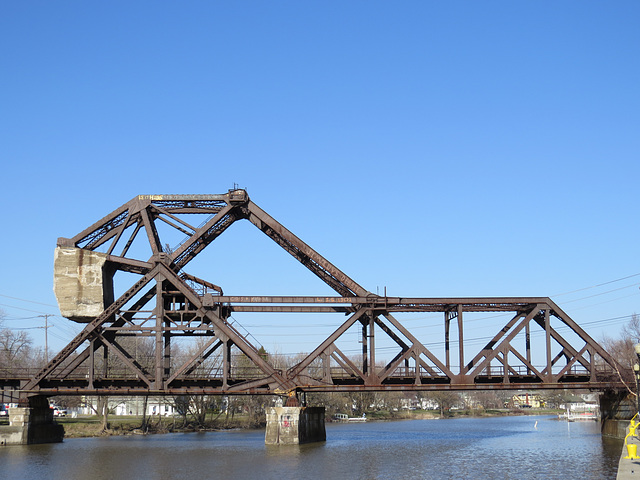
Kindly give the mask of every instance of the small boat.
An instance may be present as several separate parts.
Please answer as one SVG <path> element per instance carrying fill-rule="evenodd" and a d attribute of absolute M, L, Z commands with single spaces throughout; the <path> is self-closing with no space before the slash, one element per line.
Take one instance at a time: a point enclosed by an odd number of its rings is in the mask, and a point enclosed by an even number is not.
<path fill-rule="evenodd" d="M 350 417 L 348 418 L 348 422 L 366 422 L 367 420 L 365 415 L 364 413 L 362 417 Z"/>
<path fill-rule="evenodd" d="M 333 416 L 333 420 L 337 422 L 365 422 L 367 421 L 366 416 L 367 415 L 363 414 L 362 417 L 348 417 L 348 415 L 338 413 Z"/>

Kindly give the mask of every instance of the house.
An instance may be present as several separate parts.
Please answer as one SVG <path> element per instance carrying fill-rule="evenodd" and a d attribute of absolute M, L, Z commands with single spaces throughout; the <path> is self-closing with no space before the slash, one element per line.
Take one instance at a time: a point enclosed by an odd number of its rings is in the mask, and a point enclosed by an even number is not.
<path fill-rule="evenodd" d="M 161 397 L 147 397 L 145 409 L 145 397 L 114 397 L 107 398 L 109 413 L 113 415 L 124 415 L 141 416 L 144 414 L 151 416 L 159 415 L 164 416 L 169 416 L 176 415 L 176 411 L 175 406 L 172 401 Z M 86 415 L 92 415 L 96 414 L 98 402 L 98 397 L 84 397 L 80 413 Z"/>
<path fill-rule="evenodd" d="M 546 406 L 538 394 L 523 393 L 521 394 L 517 394 L 512 396 L 510 404 L 514 408 L 540 408 Z"/>

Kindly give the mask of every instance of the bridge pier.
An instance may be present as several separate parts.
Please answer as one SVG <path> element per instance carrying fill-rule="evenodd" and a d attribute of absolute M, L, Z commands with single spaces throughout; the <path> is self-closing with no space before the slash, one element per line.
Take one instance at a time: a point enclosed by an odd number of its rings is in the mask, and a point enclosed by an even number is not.
<path fill-rule="evenodd" d="M 637 406 L 635 397 L 631 396 L 627 391 L 623 390 L 613 391 L 615 390 L 606 390 L 600 395 L 601 431 L 602 435 L 623 439 L 625 438 L 629 424 L 629 420 L 635 415 Z"/>
<path fill-rule="evenodd" d="M 316 407 L 284 406 L 282 407 L 272 407 L 267 410 L 266 414 L 267 426 L 266 424 L 265 444 L 270 445 L 278 445 L 299 444 L 324 441 L 326 440 L 325 420 L 325 407 Z"/>
<path fill-rule="evenodd" d="M 28 406 L 9 409 L 9 418 L 10 426 L 0 426 L 0 445 L 20 445 L 63 442 L 64 434 L 64 427 L 53 422 L 53 411 L 49 406 L 47 397 L 41 396 L 35 396 L 28 399 Z"/>

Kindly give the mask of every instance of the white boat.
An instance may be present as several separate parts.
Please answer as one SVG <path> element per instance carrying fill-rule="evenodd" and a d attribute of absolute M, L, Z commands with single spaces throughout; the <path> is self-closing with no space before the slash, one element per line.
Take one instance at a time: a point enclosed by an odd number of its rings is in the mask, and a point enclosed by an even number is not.
<path fill-rule="evenodd" d="M 342 414 L 338 413 L 333 416 L 333 420 L 337 422 L 366 422 L 367 420 L 365 415 L 364 413 L 362 417 L 349 417 L 345 414 Z"/>
<path fill-rule="evenodd" d="M 361 417 L 350 417 L 348 418 L 348 422 L 366 422 L 367 420 L 363 413 L 363 416 Z"/>

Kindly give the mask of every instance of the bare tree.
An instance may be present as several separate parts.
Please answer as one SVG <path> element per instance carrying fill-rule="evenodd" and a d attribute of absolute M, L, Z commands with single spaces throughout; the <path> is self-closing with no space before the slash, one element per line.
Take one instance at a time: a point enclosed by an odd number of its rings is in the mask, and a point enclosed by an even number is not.
<path fill-rule="evenodd" d="M 472 392 L 467 396 L 471 403 L 475 405 L 480 406 L 485 409 L 490 409 L 503 408 L 509 400 L 511 394 L 508 392 L 504 392 L 487 390 L 485 391 L 478 391 Z"/>
<path fill-rule="evenodd" d="M 449 391 L 433 391 L 435 392 L 430 392 L 425 396 L 435 402 L 436 402 L 439 408 L 441 416 L 444 416 L 447 411 L 458 403 L 460 402 L 460 396 L 458 393 Z"/>
<path fill-rule="evenodd" d="M 324 406 L 326 415 L 331 416 L 337 413 L 351 413 L 352 406 L 350 399 L 346 394 L 339 392 L 321 393 L 319 392 L 307 393 L 307 402 L 311 405 L 319 405 Z"/>
<path fill-rule="evenodd" d="M 634 348 L 637 343 L 640 343 L 640 316 L 634 313 L 628 323 L 624 325 L 618 338 L 613 338 L 605 336 L 602 340 L 603 345 L 610 355 L 611 355 L 625 368 L 632 369 L 634 364 L 638 362 L 637 356 Z"/>
<path fill-rule="evenodd" d="M 4 368 L 9 372 L 14 373 L 16 368 L 35 367 L 35 355 L 31 348 L 32 340 L 29 334 L 25 330 L 17 331 L 3 326 L 3 321 L 7 314 L 0 310 L 0 368 Z"/>
<path fill-rule="evenodd" d="M 200 395 L 181 395 L 173 398 L 173 406 L 183 419 L 183 425 L 186 425 L 189 414 L 198 426 L 205 426 L 206 418 L 208 412 L 219 408 L 220 398 L 214 396 Z M 220 351 L 216 353 L 200 359 L 193 364 L 193 371 L 189 374 L 197 377 L 207 377 L 220 375 L 222 364 L 222 357 Z M 172 347 L 172 357 L 176 364 L 180 364 L 192 360 L 196 355 L 200 355 L 205 349 L 208 339 L 201 336 L 201 338 L 197 338 L 190 345 L 181 347 L 177 344 Z"/>

